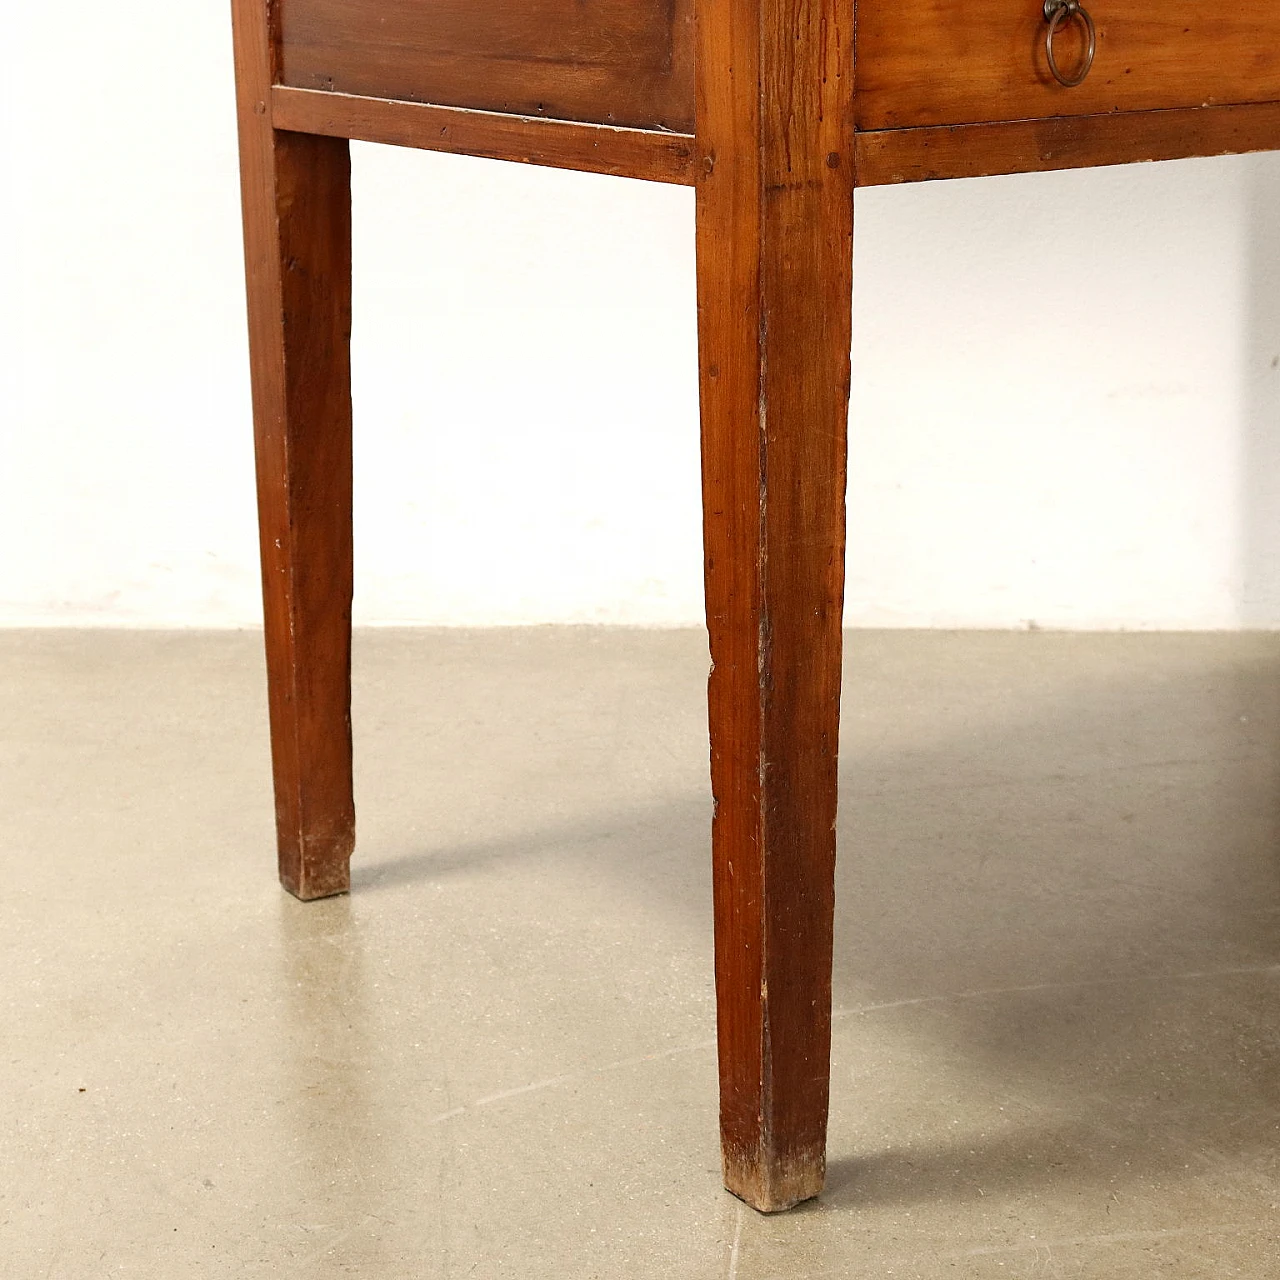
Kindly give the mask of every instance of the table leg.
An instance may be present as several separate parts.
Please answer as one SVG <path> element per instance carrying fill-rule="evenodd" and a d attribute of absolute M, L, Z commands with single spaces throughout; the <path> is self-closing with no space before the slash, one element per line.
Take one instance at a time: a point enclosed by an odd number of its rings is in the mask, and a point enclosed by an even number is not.
<path fill-rule="evenodd" d="M 350 718 L 350 646 L 352 579 L 352 460 L 350 383 L 351 263 L 349 148 L 347 140 L 274 131 L 269 114 L 270 55 L 264 0 L 233 0 L 258 495 L 271 732 L 280 879 L 287 890 L 306 900 L 346 891 L 354 836 Z"/>
<path fill-rule="evenodd" d="M 707 609 L 712 661 L 709 689 L 722 1146 L 726 1186 L 760 1211 L 780 1210 L 819 1193 L 823 1182 L 829 1083 L 831 975 L 852 268 L 851 6 L 840 0 L 704 0 L 698 16 L 698 279 Z"/>

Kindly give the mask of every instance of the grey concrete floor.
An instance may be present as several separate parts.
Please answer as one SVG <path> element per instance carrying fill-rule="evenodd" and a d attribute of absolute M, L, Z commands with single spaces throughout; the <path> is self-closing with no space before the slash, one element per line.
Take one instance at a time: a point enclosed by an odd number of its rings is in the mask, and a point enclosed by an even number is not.
<path fill-rule="evenodd" d="M 699 633 L 551 630 L 360 633 L 354 670 L 360 842 L 351 897 L 302 906 L 275 886 L 260 638 L 254 634 L 0 633 L 0 1275 L 6 1277 L 681 1277 L 1276 1277 L 1280 1261 L 1280 636 L 852 634 L 846 674 L 829 1190 L 789 1215 L 763 1219 L 720 1190 L 716 1147 L 703 638 Z"/>

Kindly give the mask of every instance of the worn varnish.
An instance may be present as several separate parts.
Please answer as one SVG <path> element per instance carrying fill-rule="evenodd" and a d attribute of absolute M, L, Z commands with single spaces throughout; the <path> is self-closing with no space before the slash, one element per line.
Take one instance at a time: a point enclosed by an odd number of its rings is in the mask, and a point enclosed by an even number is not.
<path fill-rule="evenodd" d="M 864 185 L 1253 150 L 1280 145 L 1280 10 L 1256 0 L 1228 4 L 1086 0 L 1099 29 L 1096 64 L 1083 84 L 1067 90 L 1048 75 L 1040 0 L 557 0 L 233 0 L 273 757 L 282 880 L 302 898 L 345 890 L 353 835 L 349 711 L 351 566 L 350 203 L 347 139 L 353 138 L 695 185 L 706 591 L 713 669 L 709 678 L 716 978 L 725 1185 L 759 1210 L 778 1210 L 818 1193 L 823 1184 L 828 1096 L 853 190 Z M 1062 34 L 1061 61 L 1073 67 L 1081 38 L 1075 26 Z"/>
<path fill-rule="evenodd" d="M 287 889 L 306 900 L 347 890 L 354 837 L 349 709 L 352 576 L 352 461 L 350 380 L 351 268 L 349 149 L 346 140 L 276 131 L 270 117 L 271 52 L 262 0 L 233 0 L 251 364 L 271 728 L 280 878 Z"/>
<path fill-rule="evenodd" d="M 825 1169 L 844 545 L 844 507 L 851 312 L 852 160 L 852 10 L 843 0 L 706 0 L 699 21 L 697 242 L 707 614 L 713 667 L 709 681 L 716 956 L 723 1162 L 727 1187 L 762 1211 L 784 1208 L 820 1192 Z"/>
<path fill-rule="evenodd" d="M 960 123 L 1280 100 L 1280 8 L 1269 0 L 1231 0 L 1231 4 L 1197 0 L 1083 0 L 1098 28 L 1095 66 L 1080 86 L 1066 89 L 1051 77 L 1044 55 L 1045 19 L 1037 0 L 857 0 L 858 128 L 869 130 L 937 124 Z M 1079 28 L 1074 23 L 1061 37 L 1061 62 L 1073 67 L 1079 50 Z"/>
<path fill-rule="evenodd" d="M 693 131 L 692 0 L 383 0 L 280 0 L 281 83 L 296 87 L 572 120 L 689 132 Z"/>
<path fill-rule="evenodd" d="M 273 119 L 277 128 L 346 138 L 689 185 L 694 181 L 694 141 L 691 135 L 583 123 L 322 92 L 278 86 L 272 90 Z"/>
<path fill-rule="evenodd" d="M 1068 116 L 1037 120 L 864 132 L 857 135 L 857 162 L 859 186 L 1120 164 L 1247 152 L 1280 148 L 1280 102 L 1230 106 L 1087 116 Z"/>

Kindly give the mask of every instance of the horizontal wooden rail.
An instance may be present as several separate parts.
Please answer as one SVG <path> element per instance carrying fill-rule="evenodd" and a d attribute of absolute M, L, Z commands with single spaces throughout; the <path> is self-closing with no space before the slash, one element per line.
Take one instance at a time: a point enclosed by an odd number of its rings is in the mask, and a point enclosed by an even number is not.
<path fill-rule="evenodd" d="M 679 184 L 692 184 L 694 177 L 694 138 L 690 135 L 543 118 L 357 96 L 276 85 L 272 91 L 272 120 L 276 129 L 382 143 Z"/>
<path fill-rule="evenodd" d="M 1280 103 L 1259 103 L 868 131 L 855 134 L 857 183 L 867 186 L 1280 149 Z M 277 86 L 272 89 L 272 120 L 277 129 L 346 138 L 687 185 L 695 181 L 695 141 L 693 135 L 524 116 Z"/>
<path fill-rule="evenodd" d="M 1280 102 L 1056 117 L 1044 119 L 868 131 L 855 135 L 857 185 L 861 186 L 1049 170 L 1280 149 Z"/>

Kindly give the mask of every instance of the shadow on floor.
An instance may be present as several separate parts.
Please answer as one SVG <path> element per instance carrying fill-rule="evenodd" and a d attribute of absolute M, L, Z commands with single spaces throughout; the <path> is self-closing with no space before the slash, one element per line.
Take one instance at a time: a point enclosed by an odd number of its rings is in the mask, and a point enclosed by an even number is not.
<path fill-rule="evenodd" d="M 854 637 L 846 683 L 838 885 L 832 1164 L 822 1206 L 911 1203 L 1083 1180 L 1096 1186 L 1213 1172 L 1225 1161 L 1267 1177 L 1274 1168 L 1280 1081 L 1280 643 L 1262 636 L 1229 650 L 1207 637 L 1006 637 L 949 701 L 942 691 L 957 672 L 954 637 Z M 708 798 L 690 789 L 688 796 L 487 843 L 444 847 L 356 866 L 355 893 L 407 889 L 454 875 L 545 862 L 548 892 L 582 877 L 607 877 L 619 905 L 659 910 L 685 939 L 709 931 Z M 859 1111 L 899 1077 L 922 1080 L 927 1091 L 877 1107 L 898 1134 L 866 1132 Z M 987 1119 L 991 1132 L 939 1140 L 946 1108 Z M 901 699 L 885 695 L 901 679 Z"/>

